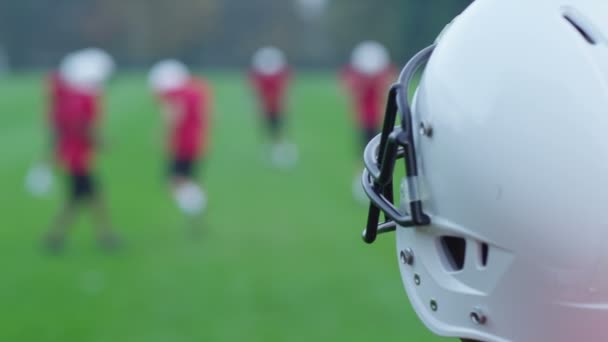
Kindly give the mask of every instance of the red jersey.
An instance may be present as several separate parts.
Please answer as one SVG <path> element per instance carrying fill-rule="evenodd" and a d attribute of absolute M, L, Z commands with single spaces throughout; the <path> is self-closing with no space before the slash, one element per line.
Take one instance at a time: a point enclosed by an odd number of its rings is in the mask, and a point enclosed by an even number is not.
<path fill-rule="evenodd" d="M 211 104 L 211 97 L 209 88 L 205 81 L 193 79 L 186 84 L 186 85 L 174 90 L 161 94 L 162 100 L 171 112 L 172 117 L 170 130 L 169 145 L 170 151 L 173 157 L 179 160 L 194 160 L 205 150 L 209 115 Z"/>
<path fill-rule="evenodd" d="M 284 98 L 289 80 L 290 76 L 290 72 L 288 68 L 285 68 L 275 74 L 269 75 L 262 74 L 254 70 L 251 70 L 249 75 L 251 83 L 260 101 L 262 108 L 266 114 L 273 116 L 278 115 L 282 112 L 284 103 Z"/>
<path fill-rule="evenodd" d="M 67 85 L 58 74 L 52 73 L 48 80 L 50 100 L 49 121 L 54 134 L 55 142 L 55 153 L 61 165 L 71 173 L 78 174 L 84 174 L 90 171 L 94 148 L 94 138 L 93 134 L 98 116 L 98 95 L 81 91 Z"/>
<path fill-rule="evenodd" d="M 380 125 L 384 114 L 383 112 L 388 86 L 392 80 L 394 70 L 391 66 L 384 71 L 375 75 L 366 75 L 356 71 L 351 66 L 346 66 L 341 73 L 341 79 L 350 93 L 357 113 L 357 121 L 361 127 L 371 129 L 377 129 Z"/>

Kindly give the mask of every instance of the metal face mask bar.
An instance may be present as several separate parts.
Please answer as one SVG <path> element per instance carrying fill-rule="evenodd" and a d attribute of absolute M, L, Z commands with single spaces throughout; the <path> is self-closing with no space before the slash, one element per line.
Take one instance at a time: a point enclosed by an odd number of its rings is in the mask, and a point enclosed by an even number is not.
<path fill-rule="evenodd" d="M 412 113 L 408 97 L 408 90 L 414 76 L 419 68 L 426 63 L 434 51 L 435 45 L 431 45 L 418 53 L 408 62 L 400 75 L 398 83 L 393 85 L 390 90 L 387 103 L 382 133 L 374 138 L 367 146 L 364 153 L 365 167 L 362 178 L 362 185 L 367 195 L 371 200 L 366 228 L 361 236 L 366 243 L 374 243 L 378 234 L 394 231 L 398 225 L 404 227 L 410 227 L 426 225 L 430 224 L 430 218 L 423 211 L 418 188 L 418 171 L 413 129 Z M 405 159 L 405 165 L 409 198 L 409 214 L 403 214 L 395 207 L 393 197 L 393 174 L 396 161 L 402 158 Z M 401 128 L 395 128 L 396 119 L 398 109 L 401 113 Z M 380 212 L 384 212 L 386 222 L 380 224 Z"/>

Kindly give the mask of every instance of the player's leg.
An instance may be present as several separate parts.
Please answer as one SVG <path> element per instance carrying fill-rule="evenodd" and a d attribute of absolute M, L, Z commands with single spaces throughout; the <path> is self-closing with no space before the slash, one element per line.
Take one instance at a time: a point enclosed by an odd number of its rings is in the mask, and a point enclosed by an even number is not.
<path fill-rule="evenodd" d="M 107 249 L 115 249 L 120 247 L 121 243 L 120 239 L 112 227 L 107 208 L 102 196 L 96 192 L 95 192 L 90 195 L 89 203 L 95 223 L 97 240 L 101 247 Z"/>
<path fill-rule="evenodd" d="M 197 166 L 197 160 L 191 160 L 177 159 L 173 161 L 171 168 L 171 189 L 178 208 L 185 214 L 189 216 L 196 217 L 200 216 L 206 207 L 207 200 L 206 195 L 203 189 L 195 180 L 195 170 Z"/>
<path fill-rule="evenodd" d="M 100 195 L 96 194 L 90 198 L 90 204 L 95 222 L 97 239 L 100 246 L 106 249 L 115 249 L 120 247 L 121 243 L 120 239 L 113 229 L 111 225 L 107 208 L 103 200 Z"/>
<path fill-rule="evenodd" d="M 44 242 L 46 248 L 53 252 L 58 252 L 62 250 L 65 244 L 67 233 L 73 222 L 77 211 L 77 203 L 70 199 L 68 199 L 53 222 L 45 238 Z"/>
<path fill-rule="evenodd" d="M 174 190 L 179 187 L 188 182 L 193 178 L 194 170 L 194 161 L 181 158 L 175 158 L 170 162 L 169 169 L 169 177 L 171 189 Z"/>
<path fill-rule="evenodd" d="M 51 225 L 48 231 L 44 241 L 47 248 L 52 251 L 57 252 L 64 248 L 66 237 L 72 225 L 84 195 L 80 186 L 81 182 L 78 175 L 72 173 L 69 177 L 68 183 L 69 190 L 68 197 L 59 213 Z"/>
<path fill-rule="evenodd" d="M 90 207 L 94 223 L 96 237 L 100 246 L 107 249 L 116 249 L 119 245 L 119 239 L 112 229 L 106 205 L 98 191 L 98 188 L 93 176 L 88 173 L 79 176 L 77 187 L 80 198 Z"/>
<path fill-rule="evenodd" d="M 267 123 L 270 136 L 272 140 L 271 157 L 272 164 L 276 167 L 281 168 L 291 168 L 297 163 L 298 157 L 298 151 L 296 145 L 288 141 L 285 135 L 284 128 L 284 116 L 280 113 L 267 113 Z"/>
<path fill-rule="evenodd" d="M 282 117 L 281 113 L 274 112 L 266 113 L 266 122 L 269 136 L 271 140 L 274 144 L 278 144 L 283 140 L 282 123 Z"/>

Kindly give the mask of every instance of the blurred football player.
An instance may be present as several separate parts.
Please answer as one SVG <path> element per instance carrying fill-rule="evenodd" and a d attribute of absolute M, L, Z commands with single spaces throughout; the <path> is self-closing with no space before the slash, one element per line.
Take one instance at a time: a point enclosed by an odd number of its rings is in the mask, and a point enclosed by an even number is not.
<path fill-rule="evenodd" d="M 52 73 L 48 80 L 50 97 L 49 123 L 52 137 L 52 142 L 56 163 L 62 171 L 68 175 L 69 195 L 61 211 L 51 227 L 45 240 L 47 247 L 54 251 L 59 251 L 63 248 L 67 234 L 79 207 L 86 206 L 91 208 L 94 216 L 98 241 L 103 248 L 116 248 L 119 241 L 111 228 L 105 205 L 101 197 L 98 185 L 94 176 L 94 162 L 98 141 L 98 125 L 101 115 L 100 100 L 105 83 L 113 72 L 114 66 L 112 58 L 105 52 L 99 49 L 91 48 L 70 54 L 63 59 L 58 71 Z"/>
<path fill-rule="evenodd" d="M 272 46 L 266 46 L 256 51 L 252 59 L 252 63 L 249 75 L 250 82 L 258 100 L 264 122 L 267 128 L 269 138 L 271 142 L 271 161 L 276 167 L 287 168 L 294 166 L 298 158 L 298 152 L 296 146 L 288 142 L 285 135 L 285 104 L 288 87 L 290 80 L 291 72 L 284 54 L 280 49 Z"/>
<path fill-rule="evenodd" d="M 608 202 L 608 139 L 604 138 L 608 125 L 608 2 L 593 0 L 475 0 L 432 44 L 415 55 L 403 70 L 397 84 L 391 89 L 383 133 L 371 141 L 365 152 L 364 188 L 372 202 L 363 239 L 371 244 L 379 233 L 395 232 L 401 280 L 411 304 L 421 321 L 435 334 L 467 341 L 502 342 L 533 342 L 608 341 L 608 255 L 607 242 Z M 397 202 L 392 198 L 394 166 L 406 167 Z M 414 97 L 407 96 L 421 69 L 423 73 Z"/>
<path fill-rule="evenodd" d="M 198 167 L 206 151 L 208 136 L 209 119 L 211 108 L 211 95 L 209 86 L 203 79 L 193 77 L 187 67 L 182 63 L 176 60 L 164 60 L 156 64 L 151 70 L 149 76 L 150 87 L 158 98 L 162 108 L 167 132 L 170 181 L 173 196 L 179 209 L 188 216 L 197 217 L 206 209 L 207 198 L 203 189 L 198 183 L 196 177 Z"/>
<path fill-rule="evenodd" d="M 366 145 L 379 131 L 384 113 L 384 105 L 386 101 L 386 91 L 395 78 L 395 69 L 392 65 L 388 51 L 383 45 L 375 41 L 364 41 L 357 45 L 351 55 L 351 62 L 341 70 L 340 78 L 344 87 L 352 100 L 354 110 L 356 114 L 355 120 L 358 131 L 360 148 L 356 150 L 361 152 Z M 357 172 L 353 184 L 353 194 L 356 199 L 366 203 L 367 199 L 360 184 L 360 173 Z"/>

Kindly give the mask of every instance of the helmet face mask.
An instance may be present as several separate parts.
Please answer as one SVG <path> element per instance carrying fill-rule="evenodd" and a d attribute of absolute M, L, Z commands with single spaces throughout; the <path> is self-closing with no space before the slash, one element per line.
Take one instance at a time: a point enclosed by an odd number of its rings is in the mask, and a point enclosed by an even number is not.
<path fill-rule="evenodd" d="M 394 231 L 397 226 L 406 227 L 422 226 L 430 224 L 430 218 L 423 211 L 419 193 L 417 160 L 412 116 L 407 91 L 416 72 L 430 57 L 436 46 L 432 45 L 418 53 L 406 66 L 400 76 L 399 82 L 391 87 L 387 104 L 382 133 L 371 141 L 365 149 L 364 158 L 366 168 L 363 173 L 362 184 L 365 191 L 371 201 L 366 229 L 363 233 L 363 238 L 366 243 L 374 242 L 378 233 Z M 404 159 L 407 178 L 407 193 L 409 201 L 407 208 L 408 214 L 401 214 L 393 202 L 393 175 L 395 164 L 399 159 Z M 395 127 L 398 109 L 401 114 L 401 127 Z M 388 220 L 380 225 L 379 222 L 381 211 Z"/>

